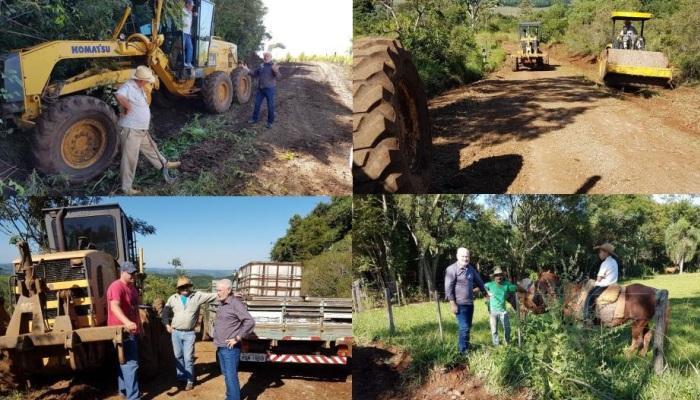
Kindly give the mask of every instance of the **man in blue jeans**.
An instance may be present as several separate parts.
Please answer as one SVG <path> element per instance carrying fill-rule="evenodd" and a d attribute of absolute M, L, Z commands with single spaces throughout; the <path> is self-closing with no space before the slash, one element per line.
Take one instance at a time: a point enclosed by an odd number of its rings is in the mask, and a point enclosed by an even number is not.
<path fill-rule="evenodd" d="M 253 115 L 249 123 L 254 124 L 258 122 L 262 103 L 265 98 L 267 101 L 268 115 L 266 128 L 271 128 L 275 118 L 275 112 L 274 99 L 276 92 L 276 80 L 280 77 L 279 66 L 273 62 L 271 52 L 266 52 L 263 54 L 264 62 L 259 67 L 252 71 L 249 70 L 249 75 L 258 79 L 258 86 Z"/>
<path fill-rule="evenodd" d="M 214 343 L 217 348 L 217 354 L 222 374 L 225 378 L 226 392 L 225 400 L 240 400 L 240 385 L 238 377 L 238 368 L 241 350 L 241 340 L 252 333 L 255 326 L 255 322 L 243 302 L 234 296 L 232 290 L 232 282 L 228 279 L 220 279 L 217 284 L 217 294 L 220 304 L 217 310 L 214 328 Z"/>
<path fill-rule="evenodd" d="M 128 400 L 136 400 L 140 398 L 138 379 L 138 353 L 137 338 L 141 331 L 141 326 L 138 307 L 139 300 L 134 278 L 137 271 L 136 267 L 132 262 L 126 261 L 120 264 L 120 278 L 111 283 L 106 293 L 106 297 L 109 305 L 107 309 L 108 317 L 107 326 L 116 326 L 123 325 L 127 333 L 122 341 L 125 363 L 119 365 L 118 380 L 118 387 L 121 395 Z"/>
<path fill-rule="evenodd" d="M 171 336 L 176 363 L 176 375 L 179 386 L 183 386 L 186 391 L 192 390 L 195 383 L 194 360 L 195 327 L 198 320 L 200 307 L 204 304 L 216 301 L 218 296 L 214 293 L 200 293 L 192 290 L 192 283 L 188 277 L 182 275 L 176 283 L 177 293 L 170 296 L 161 313 L 161 319 Z"/>
<path fill-rule="evenodd" d="M 489 297 L 483 282 L 477 270 L 469 263 L 470 259 L 469 250 L 463 247 L 458 249 L 457 254 L 457 261 L 446 269 L 445 276 L 445 289 L 446 297 L 450 303 L 452 312 L 456 315 L 459 327 L 458 344 L 458 351 L 463 354 L 466 354 L 469 348 L 469 338 L 473 315 L 474 308 L 473 297 L 473 291 L 476 285 L 484 294 L 487 299 Z"/>
<path fill-rule="evenodd" d="M 191 36 L 191 31 L 193 16 L 197 14 L 193 12 L 193 0 L 186 0 L 185 5 L 183 9 L 183 26 L 182 26 L 184 54 L 183 55 L 184 66 L 187 68 L 192 68 L 193 48 Z"/>

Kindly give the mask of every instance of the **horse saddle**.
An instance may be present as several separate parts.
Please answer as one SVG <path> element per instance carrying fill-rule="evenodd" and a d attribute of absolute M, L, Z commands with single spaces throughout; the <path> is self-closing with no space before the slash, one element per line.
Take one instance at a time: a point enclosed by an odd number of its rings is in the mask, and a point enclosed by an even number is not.
<path fill-rule="evenodd" d="M 605 289 L 598 297 L 596 300 L 596 309 L 599 320 L 604 324 L 610 323 L 615 318 L 624 318 L 625 300 L 625 287 L 617 284 L 612 284 Z M 595 280 L 589 280 L 585 287 L 585 297 L 595 285 Z"/>

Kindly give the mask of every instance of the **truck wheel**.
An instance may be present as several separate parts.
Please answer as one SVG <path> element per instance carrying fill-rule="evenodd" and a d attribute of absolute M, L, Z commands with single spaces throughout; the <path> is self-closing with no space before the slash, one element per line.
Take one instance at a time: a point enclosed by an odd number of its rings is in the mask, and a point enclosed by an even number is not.
<path fill-rule="evenodd" d="M 37 169 L 46 174 L 65 174 L 71 183 L 84 183 L 101 174 L 111 163 L 117 151 L 118 143 L 117 118 L 112 108 L 101 100 L 90 96 L 78 95 L 64 98 L 59 100 L 39 116 L 33 137 L 32 150 Z"/>
<path fill-rule="evenodd" d="M 428 191 L 430 173 L 429 169 L 432 143 L 431 130 L 426 97 L 421 80 L 408 52 L 397 40 L 377 38 L 355 40 L 353 47 L 353 99 L 354 103 L 353 118 L 353 166 L 354 188 L 356 193 L 396 192 L 419 193 Z"/>
<path fill-rule="evenodd" d="M 220 71 L 217 71 L 205 78 L 202 90 L 202 97 L 206 108 L 209 112 L 216 113 L 222 113 L 228 110 L 232 104 L 233 94 L 233 87 L 230 76 L 224 72 Z"/>
<path fill-rule="evenodd" d="M 243 104 L 247 103 L 250 99 L 252 92 L 252 80 L 247 70 L 241 67 L 237 67 L 231 74 L 231 78 L 233 86 L 234 98 L 237 104 Z"/>

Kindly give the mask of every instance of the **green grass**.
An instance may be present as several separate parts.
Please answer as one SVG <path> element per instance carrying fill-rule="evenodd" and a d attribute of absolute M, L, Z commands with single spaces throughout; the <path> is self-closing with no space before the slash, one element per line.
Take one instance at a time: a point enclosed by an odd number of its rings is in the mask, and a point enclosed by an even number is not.
<path fill-rule="evenodd" d="M 660 377 L 650 373 L 651 354 L 626 360 L 623 355 L 623 350 L 630 342 L 630 328 L 626 327 L 611 335 L 614 346 L 619 348 L 619 356 L 614 357 L 614 364 L 607 367 L 610 371 L 606 372 L 623 380 L 619 385 L 624 397 L 650 399 L 677 399 L 700 398 L 700 376 L 694 368 L 700 369 L 700 326 L 698 318 L 700 314 L 700 273 L 662 276 L 628 281 L 624 284 L 639 282 L 652 287 L 669 289 L 671 313 L 665 351 L 670 368 Z M 414 304 L 393 308 L 396 331 L 392 336 L 389 332 L 385 309 L 376 309 L 354 314 L 353 331 L 358 345 L 368 345 L 373 342 L 379 342 L 406 350 L 411 354 L 413 363 L 404 376 L 409 384 L 420 384 L 432 370 L 468 361 L 459 356 L 456 349 L 457 333 L 457 324 L 446 303 L 441 303 L 444 342 L 439 337 L 435 302 Z M 489 365 L 494 363 L 495 352 L 491 344 L 486 307 L 482 298 L 475 302 L 475 310 L 471 334 L 472 354 L 470 362 L 474 371 L 484 370 L 479 375 L 484 378 L 490 391 L 502 394 L 510 393 L 513 389 L 497 384 L 488 371 Z M 512 312 L 511 319 L 513 340 L 517 338 L 516 322 Z M 630 377 L 636 377 L 630 385 Z"/>
<path fill-rule="evenodd" d="M 283 61 L 288 63 L 293 62 L 327 62 L 331 63 L 344 65 L 348 65 L 352 64 L 352 55 L 340 55 L 336 54 L 332 55 L 309 55 L 302 53 L 296 56 L 288 54 L 284 57 Z"/>

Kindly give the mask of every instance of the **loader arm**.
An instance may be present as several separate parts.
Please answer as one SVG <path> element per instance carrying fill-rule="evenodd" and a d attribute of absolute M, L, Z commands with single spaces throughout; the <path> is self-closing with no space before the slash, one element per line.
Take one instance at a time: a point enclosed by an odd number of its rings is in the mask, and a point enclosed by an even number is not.
<path fill-rule="evenodd" d="M 142 34 L 133 34 L 125 41 L 51 41 L 19 52 L 21 73 L 24 89 L 24 111 L 20 119 L 29 124 L 38 117 L 41 111 L 41 103 L 43 97 L 55 98 L 109 84 L 119 84 L 128 80 L 134 69 L 130 67 L 114 71 L 110 70 L 90 70 L 60 82 L 54 83 L 49 82 L 51 74 L 57 63 L 63 60 L 74 59 L 100 59 L 127 57 L 146 57 L 143 63 L 149 65 L 164 82 L 171 92 L 186 95 L 192 91 L 194 81 L 177 82 L 168 68 L 168 58 L 159 47 L 164 37 L 158 37 L 156 44 Z M 158 81 L 154 86 L 158 88 Z"/>

